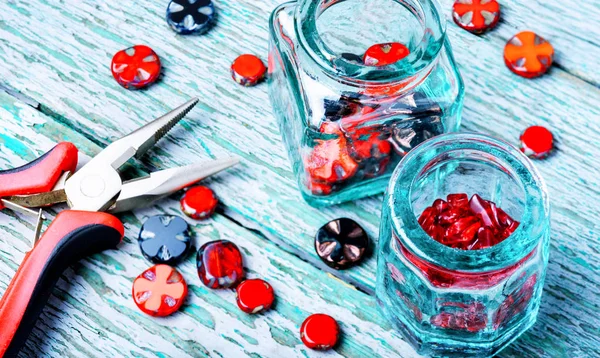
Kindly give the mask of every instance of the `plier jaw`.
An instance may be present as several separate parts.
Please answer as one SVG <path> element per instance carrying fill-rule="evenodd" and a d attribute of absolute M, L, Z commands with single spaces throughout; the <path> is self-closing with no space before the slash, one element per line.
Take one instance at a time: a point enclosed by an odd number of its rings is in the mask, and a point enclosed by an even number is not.
<path fill-rule="evenodd" d="M 111 215 L 99 211 L 121 212 L 145 205 L 181 189 L 237 163 L 236 157 L 194 164 L 185 167 L 162 170 L 132 181 L 123 182 L 117 170 L 132 157 L 139 158 L 161 138 L 195 106 L 199 99 L 195 98 L 109 145 L 76 172 L 78 150 L 72 143 L 62 143 L 36 161 L 22 167 L 6 171 L 0 171 L 0 210 L 6 203 L 12 207 L 42 207 L 66 201 L 71 208 L 58 214 L 31 251 L 26 254 L 24 259 L 0 301 L 0 357 L 16 355 L 24 343 L 48 297 L 47 293 L 54 285 L 66 267 L 87 255 L 117 246 L 124 234 L 124 227 L 118 219 Z M 41 209 L 38 218 L 38 231 L 40 231 Z"/>

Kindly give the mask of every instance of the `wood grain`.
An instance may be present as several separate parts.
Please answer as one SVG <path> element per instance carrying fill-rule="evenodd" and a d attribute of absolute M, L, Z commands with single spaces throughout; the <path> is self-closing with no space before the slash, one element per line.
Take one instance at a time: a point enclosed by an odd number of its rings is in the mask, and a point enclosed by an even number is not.
<path fill-rule="evenodd" d="M 271 110 L 264 85 L 248 89 L 238 86 L 229 77 L 229 64 L 239 53 L 248 52 L 266 56 L 268 16 L 278 1 L 218 1 L 219 24 L 205 36 L 177 36 L 165 25 L 163 3 L 103 1 L 10 1 L 0 4 L 0 77 L 5 84 L 39 101 L 45 125 L 21 124 L 0 136 L 1 168 L 11 167 L 52 147 L 51 142 L 71 135 L 83 151 L 93 155 L 100 146 L 195 95 L 202 97 L 199 107 L 145 159 L 146 169 L 165 168 L 232 153 L 243 158 L 242 164 L 228 174 L 207 181 L 223 201 L 223 215 L 254 231 L 248 234 L 253 241 L 274 244 L 271 256 L 292 256 L 326 272 L 311 248 L 315 229 L 334 217 L 349 216 L 362 223 L 376 239 L 381 201 L 380 196 L 327 209 L 313 209 L 301 201 Z M 598 138 L 600 134 L 600 99 L 598 63 L 600 57 L 598 21 L 580 21 L 583 12 L 593 18 L 600 10 L 596 0 L 554 3 L 503 1 L 503 20 L 496 30 L 481 37 L 459 30 L 450 20 L 447 28 L 467 89 L 463 119 L 464 129 L 484 132 L 515 142 L 521 130 L 531 124 L 546 124 L 558 138 L 558 153 L 546 161 L 537 163 L 547 181 L 553 205 L 553 237 L 548 279 L 538 324 L 506 351 L 505 355 L 592 356 L 599 350 L 598 311 L 599 225 L 595 219 L 599 215 L 600 186 L 596 173 L 600 168 Z M 503 66 L 502 51 L 506 39 L 527 26 L 554 43 L 558 63 L 547 76 L 531 81 L 514 76 Z M 161 57 L 165 69 L 161 82 L 145 91 L 125 91 L 110 77 L 109 63 L 114 52 L 138 42 L 150 45 Z M 371 293 L 375 279 L 375 260 L 372 256 L 364 265 L 343 273 L 331 272 L 341 279 Z M 27 231 L 21 218 L 13 216 L 4 227 L 11 237 Z M 4 110 L 17 114 L 1 118 L 2 123 L 18 122 L 23 115 L 37 116 L 16 110 L 10 101 Z M 19 260 L 12 252 L 1 269 L 3 282 L 7 282 L 7 266 L 14 270 Z M 90 285 L 99 291 L 115 288 L 101 280 Z M 67 320 L 57 310 L 45 320 Z M 31 139 L 25 128 L 49 139 Z M 80 277 L 93 276 L 98 269 L 93 266 Z M 296 337 L 294 332 L 281 335 L 285 341 Z M 42 349 L 51 350 L 62 345 L 49 344 Z M 449 9 L 451 1 L 445 0 L 443 5 Z M 341 297 L 340 306 L 350 301 Z M 106 330 L 87 322 L 98 331 Z"/>

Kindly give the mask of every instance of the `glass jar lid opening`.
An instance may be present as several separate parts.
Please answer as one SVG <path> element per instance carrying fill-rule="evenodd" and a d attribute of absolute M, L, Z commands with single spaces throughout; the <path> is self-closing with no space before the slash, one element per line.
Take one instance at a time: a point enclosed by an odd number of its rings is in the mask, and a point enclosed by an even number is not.
<path fill-rule="evenodd" d="M 403 246 L 421 259 L 450 270 L 481 272 L 497 270 L 516 264 L 534 249 L 547 227 L 549 208 L 545 185 L 535 167 L 518 149 L 503 141 L 479 134 L 469 133 L 453 133 L 439 136 L 423 143 L 408 153 L 395 170 L 388 189 L 389 201 L 383 205 L 390 205 L 393 230 Z M 465 193 L 470 197 L 475 194 L 487 200 L 491 200 L 521 224 L 506 240 L 488 248 L 476 250 L 463 250 L 450 247 L 436 241 L 423 230 L 418 222 L 419 215 L 438 198 L 445 199 L 447 194 Z"/>
<path fill-rule="evenodd" d="M 295 18 L 297 35 L 304 52 L 331 76 L 345 83 L 359 83 L 363 86 L 376 85 L 383 83 L 417 81 L 426 75 L 437 58 L 445 39 L 445 19 L 436 0 L 305 0 L 297 9 Z M 383 66 L 365 65 L 360 59 L 371 45 L 399 42 L 407 47 L 410 53 L 399 61 Z"/>

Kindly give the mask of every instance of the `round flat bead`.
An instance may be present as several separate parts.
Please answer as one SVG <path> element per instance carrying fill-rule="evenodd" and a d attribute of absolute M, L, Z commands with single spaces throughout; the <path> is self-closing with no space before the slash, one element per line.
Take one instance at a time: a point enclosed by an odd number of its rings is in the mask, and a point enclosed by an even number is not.
<path fill-rule="evenodd" d="M 134 301 L 141 311 L 152 316 L 167 316 L 177 311 L 184 301 L 188 290 L 187 285 L 182 275 L 175 269 L 167 265 L 159 264 L 150 268 L 145 271 L 134 280 L 132 291 Z"/>
<path fill-rule="evenodd" d="M 335 319 L 328 315 L 324 314 L 313 314 L 306 319 L 301 326 L 300 333 L 302 341 L 308 348 L 319 350 L 326 350 L 330 349 L 336 345 L 338 340 L 340 331 L 339 326 Z"/>
<path fill-rule="evenodd" d="M 206 219 L 212 215 L 217 207 L 218 201 L 213 191 L 207 187 L 203 186 L 196 186 L 187 190 L 182 198 L 181 197 L 180 204 L 181 208 L 184 213 L 191 218 L 198 220 Z"/>
<path fill-rule="evenodd" d="M 532 158 L 539 159 L 544 159 L 553 151 L 553 135 L 549 130 L 541 126 L 533 126 L 528 128 L 521 134 L 520 138 L 521 144 L 520 148 L 523 153 Z"/>
<path fill-rule="evenodd" d="M 404 58 L 410 54 L 410 50 L 403 44 L 394 42 L 394 43 L 377 44 L 370 47 L 365 53 L 363 59 L 365 65 L 370 66 L 377 66 L 377 67 L 389 65 L 397 62 Z"/>
<path fill-rule="evenodd" d="M 167 215 L 159 215 L 148 218 L 144 223 L 140 231 L 138 241 L 142 254 L 149 260 L 155 263 L 161 263 L 173 265 L 181 261 L 187 254 L 191 246 L 191 238 L 189 232 L 189 227 L 186 221 L 180 217 Z"/>
<path fill-rule="evenodd" d="M 271 285 L 265 281 L 260 279 L 250 279 L 242 282 L 236 287 L 236 294 L 237 304 L 240 309 L 246 313 L 253 314 L 270 309 L 275 299 L 274 291 Z"/>
<path fill-rule="evenodd" d="M 493 28 L 498 23 L 500 16 L 500 4 L 495 0 L 455 0 L 453 7 L 453 19 L 458 26 L 468 31 L 479 34 Z"/>
<path fill-rule="evenodd" d="M 541 37 L 530 31 L 525 31 L 519 33 L 510 39 L 506 45 L 504 51 L 504 57 L 505 63 L 510 70 L 518 75 L 527 78 L 532 78 L 537 77 L 545 73 L 553 63 L 554 50 L 551 44 Z"/>
<path fill-rule="evenodd" d="M 237 246 L 232 242 L 225 240 L 219 240 L 205 243 L 199 250 L 197 256 L 197 264 L 198 274 L 204 285 L 210 288 L 216 289 L 223 288 L 231 288 L 236 286 L 240 283 L 244 276 L 244 272 L 242 256 Z"/>
<path fill-rule="evenodd" d="M 211 27 L 215 14 L 215 9 L 212 0 L 171 0 L 167 7 L 166 17 L 168 25 L 176 32 L 182 34 L 189 34 L 194 33 L 201 34 L 205 32 Z"/>
<path fill-rule="evenodd" d="M 315 249 L 321 260 L 329 266 L 336 269 L 346 269 L 356 264 L 362 260 L 369 244 L 368 236 L 364 229 L 353 220 L 346 218 L 341 218 L 329 222 L 318 230 L 315 239 Z"/>
<path fill-rule="evenodd" d="M 160 74 L 161 68 L 161 64 L 158 56 L 150 47 L 142 45 L 137 45 L 117 52 L 113 57 L 111 67 L 112 74 L 116 81 L 122 86 L 128 89 L 137 89 L 142 88 L 156 81 Z"/>
<path fill-rule="evenodd" d="M 255 85 L 264 79 L 267 70 L 262 60 L 255 55 L 245 54 L 238 57 L 231 65 L 231 75 L 235 82 L 247 87 Z"/>

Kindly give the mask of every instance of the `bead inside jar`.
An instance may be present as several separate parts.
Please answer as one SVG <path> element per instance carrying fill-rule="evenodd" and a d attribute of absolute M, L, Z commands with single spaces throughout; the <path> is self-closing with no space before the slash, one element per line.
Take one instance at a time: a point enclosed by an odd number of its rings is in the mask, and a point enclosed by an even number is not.
<path fill-rule="evenodd" d="M 549 236 L 549 205 L 544 183 L 532 163 L 517 149 L 505 142 L 479 134 L 462 133 L 441 135 L 422 144 L 409 153 L 396 168 L 384 199 L 379 245 L 377 295 L 384 313 L 420 353 L 446 356 L 493 355 L 533 325 L 537 316 L 548 258 Z M 442 222 L 441 214 L 454 206 L 464 208 L 463 217 L 471 217 L 469 223 L 453 233 L 451 227 L 460 218 L 446 218 L 454 223 Z M 466 232 L 473 224 L 478 233 L 481 228 L 492 231 L 499 238 L 479 247 L 468 247 L 476 243 L 478 236 Z M 435 230 L 426 233 L 432 222 L 446 230 L 437 237 Z M 436 209 L 435 220 L 423 216 L 432 206 Z M 505 232 L 513 222 L 518 225 Z"/>
<path fill-rule="evenodd" d="M 282 5 L 274 11 L 271 20 L 271 45 L 269 62 L 271 99 L 302 195 L 306 201 L 315 206 L 338 203 L 382 192 L 395 166 L 404 155 L 420 142 L 437 135 L 458 130 L 464 88 L 445 35 L 445 23 L 436 0 L 375 0 L 367 2 L 360 0 L 329 1 L 325 0 L 304 0 Z"/>

